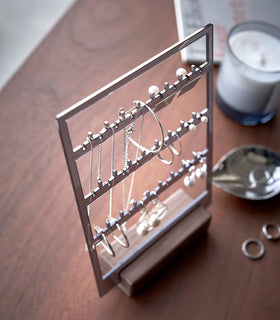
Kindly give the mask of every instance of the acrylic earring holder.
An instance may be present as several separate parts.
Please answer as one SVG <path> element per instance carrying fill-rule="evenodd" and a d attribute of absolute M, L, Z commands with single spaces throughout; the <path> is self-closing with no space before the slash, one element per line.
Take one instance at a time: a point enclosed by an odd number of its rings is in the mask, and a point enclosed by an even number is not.
<path fill-rule="evenodd" d="M 213 26 L 209 24 L 188 37 L 172 46 L 80 102 L 57 115 L 56 119 L 82 225 L 88 250 L 100 296 L 102 296 L 117 285 L 128 295 L 133 295 L 140 289 L 164 266 L 191 243 L 207 230 L 211 216 L 205 209 L 211 202 L 211 179 L 212 157 L 213 119 Z M 207 126 L 206 149 L 193 154 L 193 158 L 183 164 L 177 172 L 171 172 L 166 181 L 159 181 L 153 190 L 147 191 L 141 201 L 135 201 L 127 212 L 121 211 L 119 217 L 113 221 L 107 221 L 104 228 L 97 229 L 92 227 L 87 210 L 88 206 L 109 191 L 115 186 L 141 167 L 145 165 L 158 154 L 142 150 L 141 155 L 137 160 L 129 162 L 126 170 L 114 171 L 112 175 L 107 181 L 99 183 L 98 187 L 85 195 L 81 183 L 77 160 L 100 145 L 100 138 L 104 142 L 125 128 L 142 115 L 150 111 L 136 106 L 129 116 L 120 117 L 111 125 L 106 123 L 104 127 L 98 134 L 94 134 L 80 145 L 73 148 L 67 121 L 112 93 L 142 74 L 196 41 L 203 37 L 206 37 L 206 61 L 198 67 L 192 66 L 192 71 L 187 74 L 177 75 L 178 79 L 173 85 L 165 84 L 164 89 L 157 94 L 151 96 L 145 103 L 155 113 L 164 108 L 170 103 L 176 94 L 181 95 L 192 89 L 203 75 L 206 75 L 206 107 L 199 114 L 195 113 L 187 122 L 181 121 L 175 133 L 164 138 L 164 145 L 161 145 L 161 150 L 174 145 L 178 139 L 204 122 Z M 126 234 L 130 241 L 130 246 L 126 249 L 116 246 L 116 242 L 111 244 L 115 257 L 108 255 L 105 250 L 98 256 L 97 247 L 110 235 L 142 209 L 141 204 L 147 205 L 172 185 L 187 174 L 195 166 L 200 163 L 202 159 L 206 159 L 207 167 L 207 177 L 206 188 L 196 199 L 191 199 L 181 188 L 164 201 L 169 209 L 167 222 L 162 219 L 163 227 L 158 229 L 154 228 L 148 241 L 143 238 L 130 237 L 131 229 Z M 128 250 L 124 258 L 122 255 L 122 250 Z"/>

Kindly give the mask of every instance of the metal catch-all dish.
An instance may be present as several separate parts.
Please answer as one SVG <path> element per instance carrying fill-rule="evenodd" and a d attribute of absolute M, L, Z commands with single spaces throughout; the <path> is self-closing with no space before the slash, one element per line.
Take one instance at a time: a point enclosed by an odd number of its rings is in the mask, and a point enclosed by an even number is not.
<path fill-rule="evenodd" d="M 245 145 L 232 150 L 221 158 L 220 160 L 213 169 L 212 183 L 229 193 L 241 198 L 255 200 L 261 200 L 271 198 L 280 192 L 280 155 L 273 151 L 263 146 L 257 145 Z"/>

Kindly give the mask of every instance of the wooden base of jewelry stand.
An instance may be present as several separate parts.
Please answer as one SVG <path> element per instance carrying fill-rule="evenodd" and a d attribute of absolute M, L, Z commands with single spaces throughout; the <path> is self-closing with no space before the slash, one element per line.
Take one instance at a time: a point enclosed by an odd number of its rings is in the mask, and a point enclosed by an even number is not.
<path fill-rule="evenodd" d="M 126 295 L 133 296 L 155 276 L 157 275 L 159 271 L 169 263 L 180 253 L 207 231 L 211 218 L 211 214 L 200 205 L 192 211 L 184 218 L 147 249 L 119 273 L 119 280 L 118 287 L 123 290 Z M 106 252 L 102 252 L 100 257 L 102 272 L 106 272 L 116 265 L 126 256 L 131 252 L 135 251 L 142 243 L 146 241 L 146 237 L 137 235 L 134 227 L 125 232 L 130 242 L 130 247 L 126 249 L 122 247 L 117 243 L 113 242 L 112 245 L 116 253 L 116 257 L 109 256 Z M 164 201 L 167 205 L 168 211 L 161 221 L 162 225 L 172 217 L 175 216 L 184 210 L 192 200 L 184 190 L 180 189 Z M 156 232 L 160 226 L 153 229 L 150 233 Z"/>

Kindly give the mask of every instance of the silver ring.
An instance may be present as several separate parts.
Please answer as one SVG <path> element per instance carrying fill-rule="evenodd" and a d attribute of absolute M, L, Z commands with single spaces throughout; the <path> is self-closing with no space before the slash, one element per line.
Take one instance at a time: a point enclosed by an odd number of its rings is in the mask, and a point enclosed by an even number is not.
<path fill-rule="evenodd" d="M 278 224 L 271 222 L 267 222 L 269 223 L 264 224 L 262 228 L 263 233 L 265 237 L 269 240 L 276 240 L 280 238 L 280 226 Z M 269 234 L 268 228 L 271 227 L 272 227 L 277 229 L 278 233 L 275 235 L 274 235 L 270 233 Z"/>
<path fill-rule="evenodd" d="M 265 249 L 263 244 L 260 240 L 252 238 L 245 240 L 242 245 L 242 250 L 245 256 L 251 259 L 257 259 L 261 258 L 264 254 L 265 253 Z M 257 244 L 260 248 L 260 252 L 254 255 L 248 252 L 247 247 L 247 246 L 252 243 L 253 243 Z"/>

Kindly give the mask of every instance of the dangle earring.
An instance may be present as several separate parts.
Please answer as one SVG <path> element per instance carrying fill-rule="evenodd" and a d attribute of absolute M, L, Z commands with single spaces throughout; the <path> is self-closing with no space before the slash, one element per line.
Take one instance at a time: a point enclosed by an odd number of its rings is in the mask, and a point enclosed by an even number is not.
<path fill-rule="evenodd" d="M 201 167 L 196 169 L 196 174 L 197 178 L 204 178 L 207 174 L 207 165 L 205 162 Z"/>
<path fill-rule="evenodd" d="M 185 186 L 193 186 L 195 183 L 195 172 L 192 172 L 192 173 L 184 178 L 184 182 Z"/>
<path fill-rule="evenodd" d="M 128 248 L 129 246 L 129 242 L 127 237 L 119 223 L 116 223 L 116 219 L 112 216 L 112 212 L 113 196 L 113 186 L 110 190 L 109 210 L 108 220 L 106 222 L 107 225 L 110 229 L 110 224 L 111 222 L 115 223 L 117 228 L 120 232 L 122 235 L 124 239 L 124 241 L 122 241 L 113 231 L 112 234 L 114 238 L 118 243 L 124 247 Z M 114 161 L 115 141 L 115 133 L 113 127 L 112 128 L 112 150 L 111 169 L 112 174 L 113 176 L 114 166 Z"/>
<path fill-rule="evenodd" d="M 135 170 L 132 174 L 131 183 L 130 181 L 130 186 L 128 194 L 127 199 L 125 210 L 126 211 L 128 211 L 129 206 L 131 198 L 134 183 L 135 177 L 135 172 L 136 174 Z M 142 144 L 141 143 L 142 134 L 144 122 L 144 112 L 142 115 L 140 127 L 138 141 L 138 145 Z M 137 147 L 135 156 L 135 160 L 139 159 L 138 158 L 139 153 L 140 149 L 141 148 Z"/>
<path fill-rule="evenodd" d="M 137 234 L 143 236 L 147 235 L 150 230 L 152 230 L 152 228 L 149 224 L 148 221 L 148 217 L 146 207 L 142 200 L 140 203 L 141 203 L 142 207 L 141 212 L 140 210 L 141 215 L 138 221 L 136 226 L 136 230 Z"/>
<path fill-rule="evenodd" d="M 148 215 L 146 209 L 145 209 L 141 211 L 141 216 L 139 219 L 137 223 L 136 231 L 138 235 L 144 236 L 148 234 L 148 232 L 152 230 L 152 229 L 160 224 L 160 219 L 156 216 L 158 215 L 154 214 Z"/>
<path fill-rule="evenodd" d="M 115 143 L 115 133 L 113 127 L 112 128 L 112 148 L 111 165 L 111 173 L 113 176 L 114 166 L 114 161 Z M 109 213 L 108 218 L 110 222 L 114 220 L 115 220 L 112 215 L 112 211 L 113 195 L 113 185 L 112 188 L 110 190 L 109 207 Z"/>
<path fill-rule="evenodd" d="M 153 200 L 154 208 L 150 211 L 156 211 L 155 214 L 159 220 L 162 220 L 165 215 L 166 215 L 168 207 L 167 206 L 165 203 L 161 202 L 155 192 L 150 193 L 152 194 L 156 197 Z"/>
<path fill-rule="evenodd" d="M 92 140 L 93 138 L 93 134 L 92 132 L 88 132 L 88 135 L 87 140 L 89 141 L 90 145 L 90 165 L 89 182 L 89 193 L 93 192 L 92 191 L 92 177 L 93 161 L 93 144 Z M 87 208 L 88 215 L 90 218 L 90 205 L 91 207 L 90 203 Z"/>
<path fill-rule="evenodd" d="M 92 191 L 92 178 L 93 160 L 93 143 L 92 145 L 93 134 L 92 132 L 88 132 L 88 135 L 87 140 L 90 144 L 90 161 L 89 178 L 89 193 L 93 192 Z M 90 219 L 90 213 L 91 205 L 90 203 L 87 207 L 87 211 L 89 219 Z M 85 246 L 85 250 L 88 251 L 88 247 L 86 243 Z"/>
<path fill-rule="evenodd" d="M 99 187 L 103 186 L 102 185 L 101 174 L 101 165 L 102 149 L 102 144 L 101 139 L 102 141 L 102 136 L 100 135 L 99 134 L 100 142 L 98 145 L 98 157 L 97 162 L 98 160 L 97 169 L 97 182 Z"/>
<path fill-rule="evenodd" d="M 102 239 L 96 246 L 102 245 L 106 252 L 112 256 L 115 257 L 115 253 L 108 239 L 99 226 L 95 225 L 94 228 L 96 234 L 101 233 Z M 99 139 L 100 137 L 100 142 L 98 145 L 98 150 L 97 171 L 97 182 L 99 187 L 102 186 L 101 175 L 101 158 L 102 148 L 101 143 L 102 137 L 100 134 Z M 91 156 L 90 165 L 90 180 L 89 187 L 91 193 L 92 175 L 92 158 Z M 90 132 L 88 138 L 90 143 L 92 148 L 92 135 Z M 90 213 L 88 209 L 88 216 L 89 214 Z"/>
<path fill-rule="evenodd" d="M 123 170 L 125 170 L 127 169 L 128 159 L 128 154 L 129 142 L 128 135 L 130 135 L 134 130 L 134 124 L 133 122 L 127 132 L 124 127 L 123 134 Z M 126 209 L 126 198 L 125 185 L 125 181 L 124 179 L 122 183 L 123 195 L 123 210 L 125 213 Z"/>
<path fill-rule="evenodd" d="M 148 224 L 149 226 L 153 228 L 159 226 L 160 224 L 160 220 L 158 216 L 157 215 L 157 214 L 150 213 L 149 215 Z"/>
<path fill-rule="evenodd" d="M 141 211 L 141 215 L 138 221 L 136 229 L 137 234 L 142 236 L 147 235 L 149 231 L 150 231 L 154 228 L 160 225 L 161 221 L 161 220 L 165 215 L 167 211 L 167 207 L 164 203 L 160 202 L 157 195 L 155 195 L 155 199 L 153 199 L 154 207 L 149 213 L 147 212 L 146 207 L 142 200 L 141 203 L 143 208 Z"/>

